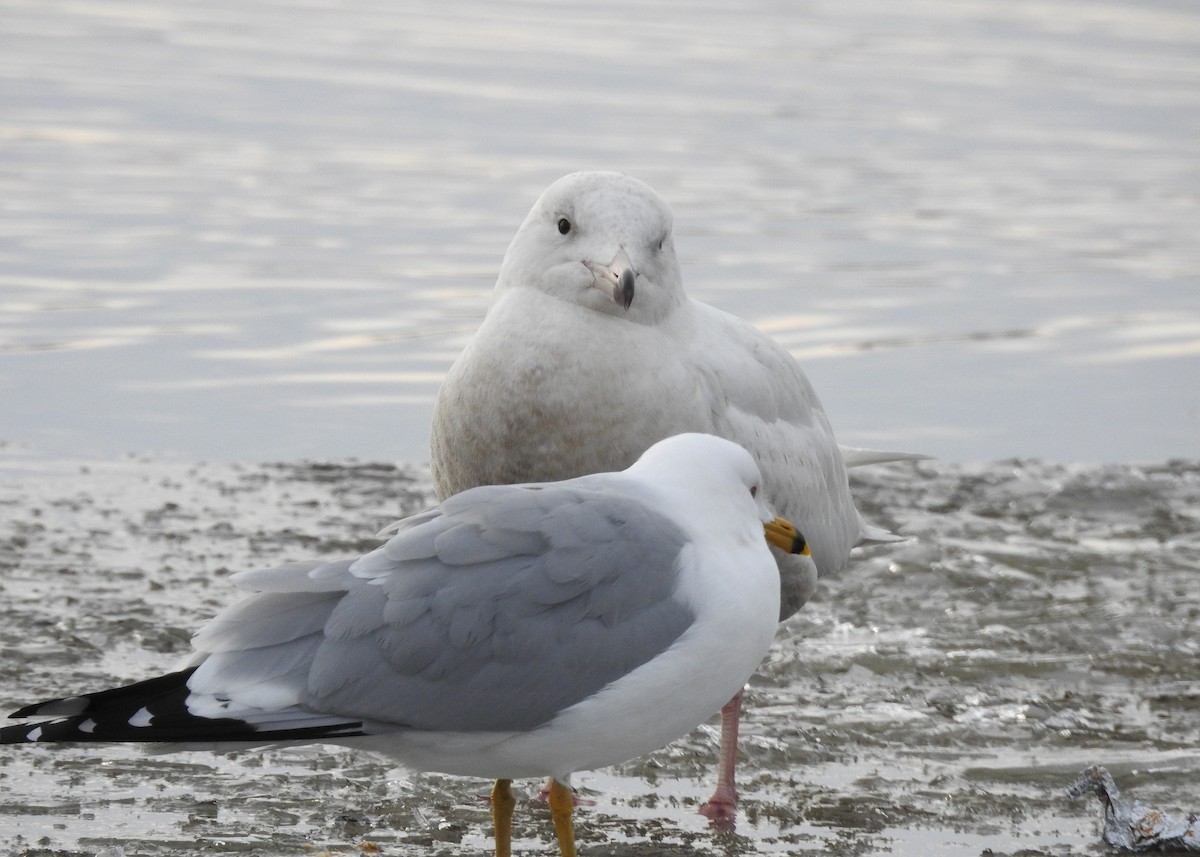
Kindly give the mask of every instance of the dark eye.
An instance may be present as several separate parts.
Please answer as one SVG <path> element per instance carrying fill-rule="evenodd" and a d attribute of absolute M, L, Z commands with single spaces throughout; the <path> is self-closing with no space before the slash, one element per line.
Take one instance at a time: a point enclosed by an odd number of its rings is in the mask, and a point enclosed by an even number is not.
<path fill-rule="evenodd" d="M 756 497 L 758 488 L 757 486 L 752 486 L 750 489 L 750 493 L 752 497 Z"/>
<path fill-rule="evenodd" d="M 557 222 L 557 227 L 560 234 L 565 235 L 571 231 L 572 226 L 569 220 L 565 218 L 560 218 Z"/>

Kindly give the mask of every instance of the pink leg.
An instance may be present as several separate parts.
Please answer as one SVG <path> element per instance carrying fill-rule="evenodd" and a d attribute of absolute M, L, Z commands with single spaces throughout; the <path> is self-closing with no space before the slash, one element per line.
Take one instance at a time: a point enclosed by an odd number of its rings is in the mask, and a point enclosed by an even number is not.
<path fill-rule="evenodd" d="M 700 807 L 699 812 L 720 828 L 732 828 L 736 813 L 735 767 L 737 751 L 737 741 L 740 711 L 743 694 L 740 690 L 721 710 L 721 733 L 719 769 L 716 787 L 712 797 Z"/>

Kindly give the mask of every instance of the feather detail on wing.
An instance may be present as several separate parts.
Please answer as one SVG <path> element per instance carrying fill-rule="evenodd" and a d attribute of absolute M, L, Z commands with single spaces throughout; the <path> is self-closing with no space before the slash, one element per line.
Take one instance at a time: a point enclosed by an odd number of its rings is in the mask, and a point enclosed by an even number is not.
<path fill-rule="evenodd" d="M 678 525 L 634 498 L 576 486 L 507 486 L 466 491 L 434 510 L 389 528 L 395 534 L 377 550 L 355 560 L 301 563 L 235 575 L 236 584 L 255 593 L 216 616 L 193 639 L 200 659 L 188 669 L 126 687 L 27 707 L 18 716 L 66 716 L 64 720 L 5 729 L 4 741 L 57 740 L 277 743 L 410 729 L 475 732 L 527 730 L 538 726 L 669 648 L 693 622 L 692 610 L 674 596 L 685 535 Z"/>
<path fill-rule="evenodd" d="M 0 728 L 0 743 L 47 742 L 249 742 L 261 744 L 289 740 L 311 741 L 362 734 L 361 723 L 295 710 L 274 711 L 255 722 L 236 716 L 196 715 L 190 703 L 192 693 L 188 683 L 195 670 L 188 669 L 119 688 L 27 706 L 11 715 L 15 718 L 57 716 L 55 720 Z"/>

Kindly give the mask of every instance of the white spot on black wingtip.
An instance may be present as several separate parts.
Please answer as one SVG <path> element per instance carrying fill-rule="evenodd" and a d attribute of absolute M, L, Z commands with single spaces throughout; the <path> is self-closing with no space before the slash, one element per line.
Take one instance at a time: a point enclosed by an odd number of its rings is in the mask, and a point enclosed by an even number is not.
<path fill-rule="evenodd" d="M 263 739 L 285 741 L 317 741 L 323 738 L 365 734 L 362 722 L 310 715 L 300 711 L 283 711 L 274 719 L 270 710 L 258 712 L 265 722 L 254 722 L 226 716 L 228 700 L 223 700 L 214 716 L 202 716 L 190 710 L 193 699 L 186 682 L 193 672 L 193 668 L 124 686 L 77 697 L 27 706 L 12 716 L 38 716 L 52 707 L 76 711 L 83 708 L 83 714 L 57 718 L 32 726 L 11 726 L 0 728 L 0 744 L 60 742 L 173 742 L 196 743 L 242 741 L 262 743 Z"/>

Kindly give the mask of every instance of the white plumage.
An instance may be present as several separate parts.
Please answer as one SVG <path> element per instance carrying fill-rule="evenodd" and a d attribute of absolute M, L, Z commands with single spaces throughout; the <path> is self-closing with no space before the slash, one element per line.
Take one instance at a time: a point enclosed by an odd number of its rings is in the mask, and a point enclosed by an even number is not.
<path fill-rule="evenodd" d="M 549 776 L 566 785 L 573 771 L 616 764 L 681 737 L 709 716 L 750 676 L 772 642 L 778 611 L 778 572 L 763 536 L 800 552 L 804 542 L 766 508 L 758 468 L 745 450 L 717 437 L 689 433 L 657 443 L 625 472 L 597 474 L 559 483 L 482 487 L 451 497 L 435 509 L 397 523 L 386 544 L 358 559 L 297 564 L 235 575 L 236 584 L 256 593 L 218 615 L 194 637 L 197 656 L 187 669 L 125 687 L 28 706 L 13 716 L 61 719 L 0 730 L 2 743 L 61 741 L 168 741 L 182 748 L 320 741 L 381 751 L 416 769 L 499 778 L 501 806 L 509 777 Z"/>
<path fill-rule="evenodd" d="M 819 575 L 840 571 L 857 543 L 892 538 L 863 521 L 851 498 L 843 455 L 816 394 L 799 365 L 783 347 L 747 322 L 687 297 L 673 246 L 671 209 L 650 187 L 631 177 L 607 171 L 570 174 L 551 185 L 534 205 L 508 248 L 489 310 L 479 330 L 448 373 L 435 404 L 431 445 L 433 472 L 439 496 L 447 496 L 475 485 L 564 478 L 625 467 L 657 440 L 681 432 L 705 432 L 731 439 L 751 452 L 763 470 L 765 496 L 773 509 L 799 526 L 811 547 L 811 558 L 777 554 L 782 586 L 781 619 L 791 615 L 811 597 Z M 724 738 L 719 790 L 703 811 L 715 819 L 731 818 L 733 803 L 733 742 Z M 848 449 L 851 464 L 913 456 Z M 727 735 L 736 735 L 737 700 L 726 711 Z"/>
<path fill-rule="evenodd" d="M 431 445 L 433 473 L 440 497 L 478 485 L 561 479 L 626 467 L 654 442 L 680 432 L 705 432 L 728 438 L 749 450 L 763 468 L 768 503 L 805 532 L 813 558 L 782 562 L 784 616 L 794 612 L 810 597 L 818 575 L 840 571 L 856 543 L 887 535 L 863 522 L 850 495 L 843 456 L 816 393 L 796 360 L 780 345 L 749 323 L 687 297 L 673 247 L 671 209 L 649 186 L 618 173 L 592 172 L 568 175 L 543 192 L 515 236 L 502 265 L 492 305 L 478 331 L 446 376 L 434 412 Z M 623 274 L 632 285 L 632 300 L 626 308 L 616 290 Z"/>

